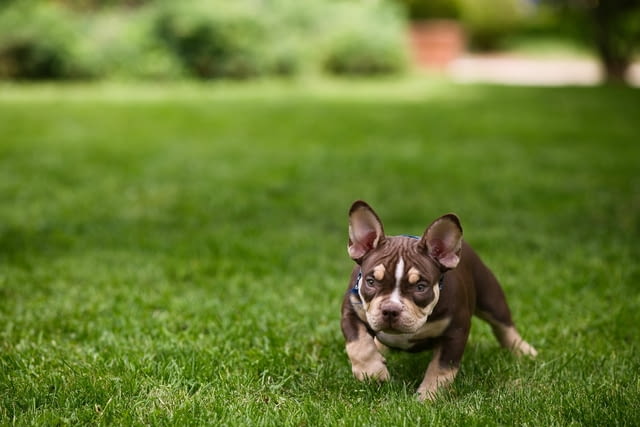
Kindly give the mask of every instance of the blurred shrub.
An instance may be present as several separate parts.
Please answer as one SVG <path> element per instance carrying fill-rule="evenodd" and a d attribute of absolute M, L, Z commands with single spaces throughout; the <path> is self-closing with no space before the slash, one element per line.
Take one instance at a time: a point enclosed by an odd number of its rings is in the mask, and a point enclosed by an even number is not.
<path fill-rule="evenodd" d="M 460 14 L 458 2 L 457 0 L 397 0 L 406 7 L 410 19 L 414 20 L 435 19 L 449 18 L 451 19 L 458 18 Z"/>
<path fill-rule="evenodd" d="M 161 8 L 156 26 L 157 33 L 160 37 L 182 62 L 187 69 L 197 77 L 205 78 L 226 77 L 243 78 L 262 74 L 264 67 L 264 60 L 261 56 L 261 46 L 267 34 L 263 24 L 259 18 L 256 8 L 250 7 L 249 2 L 235 1 L 226 3 L 201 0 L 189 0 L 178 2 L 165 2 Z"/>
<path fill-rule="evenodd" d="M 184 76 L 184 70 L 180 62 L 169 49 L 164 46 L 154 33 L 154 26 L 156 15 L 155 10 L 143 8 L 138 10 L 106 10 L 91 14 L 82 15 L 82 31 L 84 35 L 77 44 L 74 53 L 79 68 L 92 77 L 168 79 Z"/>
<path fill-rule="evenodd" d="M 186 68 L 196 76 L 205 78 L 220 77 L 242 78 L 266 74 L 292 74 L 317 66 L 335 74 L 373 74 L 399 72 L 405 65 L 403 17 L 388 3 L 380 1 L 329 2 L 321 0 L 308 0 L 302 3 L 294 0 L 276 0 L 257 2 L 249 0 L 229 2 L 221 1 L 188 0 L 177 3 L 165 3 L 157 25 L 158 34 L 182 61 Z"/>
<path fill-rule="evenodd" d="M 185 76 L 201 78 L 247 78 L 266 75 L 289 75 L 319 71 L 340 74 L 375 74 L 400 72 L 407 62 L 404 20 L 399 8 L 389 0 L 362 0 L 340 1 L 316 0 L 181 0 L 59 0 L 55 3 L 43 0 L 14 0 L 0 7 L 0 78 L 59 78 L 80 77 L 103 78 L 171 78 Z M 64 4 L 67 8 L 55 7 L 57 3 Z"/>
<path fill-rule="evenodd" d="M 262 3 L 263 8 L 257 12 L 267 29 L 268 37 L 265 41 L 263 49 L 270 70 L 276 74 L 290 75 L 313 72 L 319 68 L 324 54 L 323 47 L 326 42 L 327 35 L 334 25 L 331 5 L 322 0 L 308 0 L 303 2 L 298 0 L 271 0 Z"/>
<path fill-rule="evenodd" d="M 463 23 L 468 34 L 472 48 L 479 50 L 493 50 L 497 49 L 504 38 L 517 29 L 522 22 L 525 15 L 524 3 L 519 0 L 492 0 L 490 7 L 484 2 L 476 0 L 457 0 L 460 8 L 460 16 Z"/>
<path fill-rule="evenodd" d="M 55 0 L 57 3 L 65 5 L 71 9 L 84 11 L 95 10 L 113 7 L 137 7 L 151 2 L 154 0 Z M 19 0 L 11 0 L 14 1 L 21 1 Z"/>
<path fill-rule="evenodd" d="M 29 79 L 42 79 L 65 78 L 77 75 L 78 70 L 74 70 L 72 51 L 76 35 L 74 22 L 66 11 L 51 4 L 27 2 L 14 2 L 0 9 L 0 78 Z"/>
<path fill-rule="evenodd" d="M 332 19 L 334 27 L 328 38 L 326 55 L 323 61 L 323 67 L 330 72 L 337 74 L 364 75 L 385 74 L 396 73 L 403 70 L 407 62 L 407 53 L 405 47 L 406 30 L 403 19 L 397 10 L 388 3 L 378 2 L 370 2 L 370 7 L 362 8 L 359 3 L 344 3 L 336 5 Z"/>

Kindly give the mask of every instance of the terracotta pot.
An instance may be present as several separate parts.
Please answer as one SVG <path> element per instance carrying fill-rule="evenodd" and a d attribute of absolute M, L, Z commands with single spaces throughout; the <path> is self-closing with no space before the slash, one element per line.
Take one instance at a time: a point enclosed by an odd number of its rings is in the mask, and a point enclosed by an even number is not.
<path fill-rule="evenodd" d="M 413 22 L 410 27 L 410 39 L 411 47 L 416 64 L 422 68 L 444 70 L 447 66 L 464 52 L 466 43 L 464 31 L 460 23 L 453 20 L 427 20 Z"/>

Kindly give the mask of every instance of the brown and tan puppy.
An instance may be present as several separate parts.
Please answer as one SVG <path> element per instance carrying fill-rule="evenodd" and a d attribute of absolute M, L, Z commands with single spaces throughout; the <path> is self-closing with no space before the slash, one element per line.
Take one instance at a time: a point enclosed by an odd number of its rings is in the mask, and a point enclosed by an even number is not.
<path fill-rule="evenodd" d="M 356 201 L 349 211 L 349 235 L 348 254 L 356 262 L 343 303 L 341 327 L 346 341 L 346 350 L 351 362 L 353 375 L 360 380 L 371 379 L 385 381 L 390 377 L 382 352 L 389 347 L 410 351 L 434 350 L 432 359 L 427 368 L 424 379 L 418 389 L 419 400 L 433 399 L 438 389 L 451 383 L 457 374 L 468 336 L 473 313 L 488 322 L 500 344 L 518 355 L 536 356 L 536 349 L 521 338 L 514 325 L 502 290 L 496 278 L 475 253 L 462 239 L 462 230 L 458 217 L 451 213 L 437 219 L 427 228 L 422 237 L 400 236 L 385 236 L 381 220 L 370 206 L 362 201 Z"/>

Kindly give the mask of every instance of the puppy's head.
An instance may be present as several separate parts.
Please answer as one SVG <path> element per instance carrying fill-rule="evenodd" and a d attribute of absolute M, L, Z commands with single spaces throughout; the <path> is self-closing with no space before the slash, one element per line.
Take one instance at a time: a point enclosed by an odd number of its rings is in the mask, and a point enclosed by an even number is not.
<path fill-rule="evenodd" d="M 439 280 L 444 272 L 457 266 L 460 259 L 462 239 L 462 229 L 458 218 L 453 214 L 445 215 L 435 220 L 426 230 L 421 238 L 399 236 L 389 237 L 385 236 L 382 223 L 377 215 L 369 205 L 362 201 L 356 201 L 352 206 L 349 213 L 349 235 L 348 252 L 351 258 L 362 267 L 358 290 L 369 325 L 376 332 L 380 331 L 393 334 L 414 333 L 425 324 L 439 300 Z"/>

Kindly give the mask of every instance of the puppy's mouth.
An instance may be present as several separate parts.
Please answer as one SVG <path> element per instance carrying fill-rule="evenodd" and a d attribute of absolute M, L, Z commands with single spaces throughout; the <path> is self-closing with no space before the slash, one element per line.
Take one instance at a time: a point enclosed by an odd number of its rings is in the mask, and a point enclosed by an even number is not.
<path fill-rule="evenodd" d="M 396 335 L 411 334 L 416 332 L 415 328 L 411 325 L 407 325 L 399 324 L 395 322 L 381 322 L 379 325 L 378 331 L 390 335 Z"/>
<path fill-rule="evenodd" d="M 392 328 L 385 328 L 387 327 L 383 328 L 380 331 L 386 334 L 393 335 L 400 335 L 406 333 L 396 329 Z"/>
<path fill-rule="evenodd" d="M 413 334 L 417 331 L 413 328 L 385 328 L 380 331 L 382 332 L 389 335 L 400 335 Z"/>

